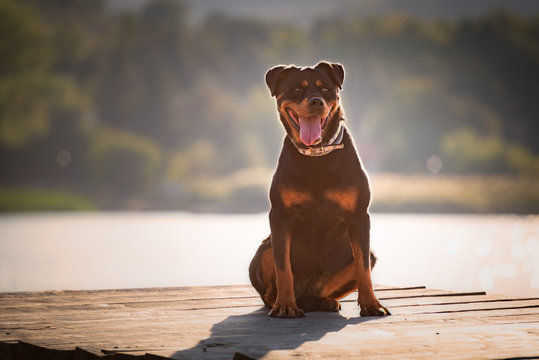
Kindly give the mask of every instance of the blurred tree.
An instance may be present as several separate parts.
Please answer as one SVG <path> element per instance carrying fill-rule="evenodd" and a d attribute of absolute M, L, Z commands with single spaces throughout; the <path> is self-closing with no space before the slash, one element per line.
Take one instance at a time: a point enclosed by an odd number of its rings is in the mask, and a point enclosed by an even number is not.
<path fill-rule="evenodd" d="M 446 134 L 441 141 L 441 147 L 444 163 L 444 167 L 450 172 L 475 174 L 473 173 L 517 173 L 524 174 L 539 175 L 539 156 L 535 155 L 520 145 L 505 142 L 499 137 L 491 135 L 487 136 L 478 136 L 471 128 L 464 128 L 455 132 Z"/>
<path fill-rule="evenodd" d="M 135 135 L 128 132 L 109 128 L 97 129 L 92 135 L 89 146 L 88 158 L 95 180 L 99 182 L 100 188 L 110 194 L 126 196 L 139 192 L 148 192 L 154 189 L 158 181 L 162 163 L 162 152 L 159 146 L 146 138 Z"/>
<path fill-rule="evenodd" d="M 534 135 L 539 132 L 539 109 L 537 105 L 539 90 L 539 44 L 537 40 L 539 35 L 539 14 L 531 14 L 528 19 L 510 13 L 506 10 L 497 10 L 478 20 L 463 20 L 455 27 L 449 61 L 455 65 L 446 78 L 451 77 L 455 91 L 490 105 L 503 121 L 503 135 L 512 141 L 520 142 L 539 153 L 539 143 Z"/>
<path fill-rule="evenodd" d="M 215 13 L 201 19 L 192 19 L 182 0 L 149 0 L 139 12 L 107 12 L 102 0 L 0 0 L 0 164 L 3 168 L 0 183 L 43 184 L 52 187 L 73 186 L 93 194 L 117 188 L 125 193 L 155 191 L 157 182 L 194 182 L 200 175 L 224 177 L 243 168 L 274 165 L 284 135 L 273 102 L 263 82 L 266 69 L 279 63 L 310 65 L 322 59 L 343 62 L 346 72 L 342 98 L 348 121 L 369 170 L 400 172 L 424 172 L 426 160 L 433 157 L 443 160 L 442 172 L 521 172 L 534 174 L 538 164 L 539 143 L 536 139 L 539 114 L 539 15 L 519 16 L 500 10 L 478 18 L 453 21 L 418 19 L 397 14 L 368 18 L 348 13 L 346 17 L 321 19 L 310 27 Z"/>
<path fill-rule="evenodd" d="M 15 148 L 23 146 L 33 139 L 44 136 L 47 132 L 51 121 L 56 115 L 79 114 L 84 104 L 84 100 L 75 83 L 71 78 L 55 73 L 51 68 L 54 58 L 50 37 L 50 29 L 41 22 L 35 12 L 30 8 L 13 1 L 8 0 L 0 2 L 0 51 L 1 55 L 0 60 L 0 145 L 11 148 Z"/>
<path fill-rule="evenodd" d="M 149 3 L 140 15 L 124 14 L 120 16 L 117 28 L 108 43 L 108 49 L 101 64 L 98 82 L 95 93 L 98 117 L 103 121 L 145 136 L 149 136 L 167 146 L 175 145 L 174 135 L 168 125 L 176 121 L 177 114 L 171 112 L 171 96 L 185 85 L 186 75 L 184 52 L 185 40 L 185 9 L 180 2 L 171 0 L 156 0 Z"/>
<path fill-rule="evenodd" d="M 358 69 L 352 76 L 346 75 L 344 101 L 351 127 L 357 130 L 359 143 L 368 144 L 369 152 L 373 154 L 373 168 L 388 171 L 421 171 L 427 158 L 440 152 L 440 143 L 444 135 L 466 126 L 483 135 L 520 142 L 537 151 L 537 141 L 532 139 L 539 115 L 539 108 L 533 105 L 539 93 L 539 60 L 536 41 L 538 16 L 527 19 L 502 11 L 493 13 L 482 18 L 454 23 L 439 21 L 428 22 L 397 15 L 370 19 L 354 18 L 339 22 L 328 20 L 321 23 L 313 32 L 323 54 L 341 54 L 346 68 Z M 350 92 L 356 96 L 348 102 Z M 368 166 L 371 160 L 367 155 Z"/>
<path fill-rule="evenodd" d="M 194 30 L 192 38 L 194 45 L 195 57 L 198 62 L 197 73 L 208 74 L 219 81 L 223 89 L 232 89 L 237 92 L 250 87 L 254 83 L 262 80 L 267 66 L 264 61 L 265 47 L 269 40 L 269 29 L 265 24 L 259 21 L 231 17 L 223 14 L 213 13 L 207 17 L 202 25 Z"/>

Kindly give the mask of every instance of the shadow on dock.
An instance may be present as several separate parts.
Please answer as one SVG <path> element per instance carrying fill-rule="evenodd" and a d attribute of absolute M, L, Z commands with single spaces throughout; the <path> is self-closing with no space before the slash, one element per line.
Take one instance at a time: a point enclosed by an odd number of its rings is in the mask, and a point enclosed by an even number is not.
<path fill-rule="evenodd" d="M 242 360 L 262 358 L 271 351 L 282 350 L 288 351 L 296 349 L 306 342 L 319 340 L 329 333 L 337 332 L 349 325 L 355 325 L 373 318 L 358 317 L 350 318 L 343 317 L 340 313 L 316 312 L 307 313 L 305 318 L 297 319 L 280 319 L 272 318 L 267 315 L 268 309 L 263 307 L 255 311 L 247 314 L 230 316 L 212 327 L 210 337 L 200 341 L 195 347 L 185 350 L 176 352 L 172 357 L 176 359 L 233 359 Z"/>

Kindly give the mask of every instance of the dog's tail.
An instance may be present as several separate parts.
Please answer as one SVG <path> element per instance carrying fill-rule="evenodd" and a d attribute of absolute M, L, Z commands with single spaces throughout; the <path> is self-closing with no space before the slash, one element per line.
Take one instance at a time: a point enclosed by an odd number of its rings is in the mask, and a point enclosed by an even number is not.
<path fill-rule="evenodd" d="M 370 258 L 371 272 L 374 267 L 377 261 L 377 257 L 372 249 L 370 251 Z"/>

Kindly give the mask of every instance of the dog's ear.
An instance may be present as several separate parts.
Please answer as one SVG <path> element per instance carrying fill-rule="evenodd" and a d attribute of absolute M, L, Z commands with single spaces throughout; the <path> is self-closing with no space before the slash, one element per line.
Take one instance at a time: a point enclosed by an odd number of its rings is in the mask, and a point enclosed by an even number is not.
<path fill-rule="evenodd" d="M 344 68 L 341 64 L 337 63 L 329 63 L 324 61 L 320 61 L 315 67 L 315 68 L 326 72 L 335 83 L 339 89 L 342 89 L 342 85 L 344 80 Z"/>
<path fill-rule="evenodd" d="M 265 80 L 267 85 L 270 90 L 272 96 L 276 96 L 277 86 L 279 81 L 285 74 L 285 73 L 291 68 L 283 65 L 279 65 L 274 67 L 269 70 L 268 71 L 265 76 Z"/>

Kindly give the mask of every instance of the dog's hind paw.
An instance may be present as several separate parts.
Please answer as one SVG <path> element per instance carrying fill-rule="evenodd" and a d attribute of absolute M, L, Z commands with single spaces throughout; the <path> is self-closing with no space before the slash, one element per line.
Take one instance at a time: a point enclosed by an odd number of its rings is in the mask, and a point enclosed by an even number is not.
<path fill-rule="evenodd" d="M 303 310 L 299 309 L 296 305 L 281 305 L 275 304 L 272 309 L 269 313 L 268 315 L 272 317 L 283 318 L 300 318 L 305 316 Z"/>
<path fill-rule="evenodd" d="M 367 306 L 360 305 L 361 310 L 360 311 L 360 316 L 384 316 L 391 315 L 391 314 L 388 309 L 380 304 L 379 304 Z"/>
<path fill-rule="evenodd" d="M 341 310 L 341 305 L 337 300 L 329 299 L 322 299 L 320 307 L 320 311 L 337 312 Z"/>

